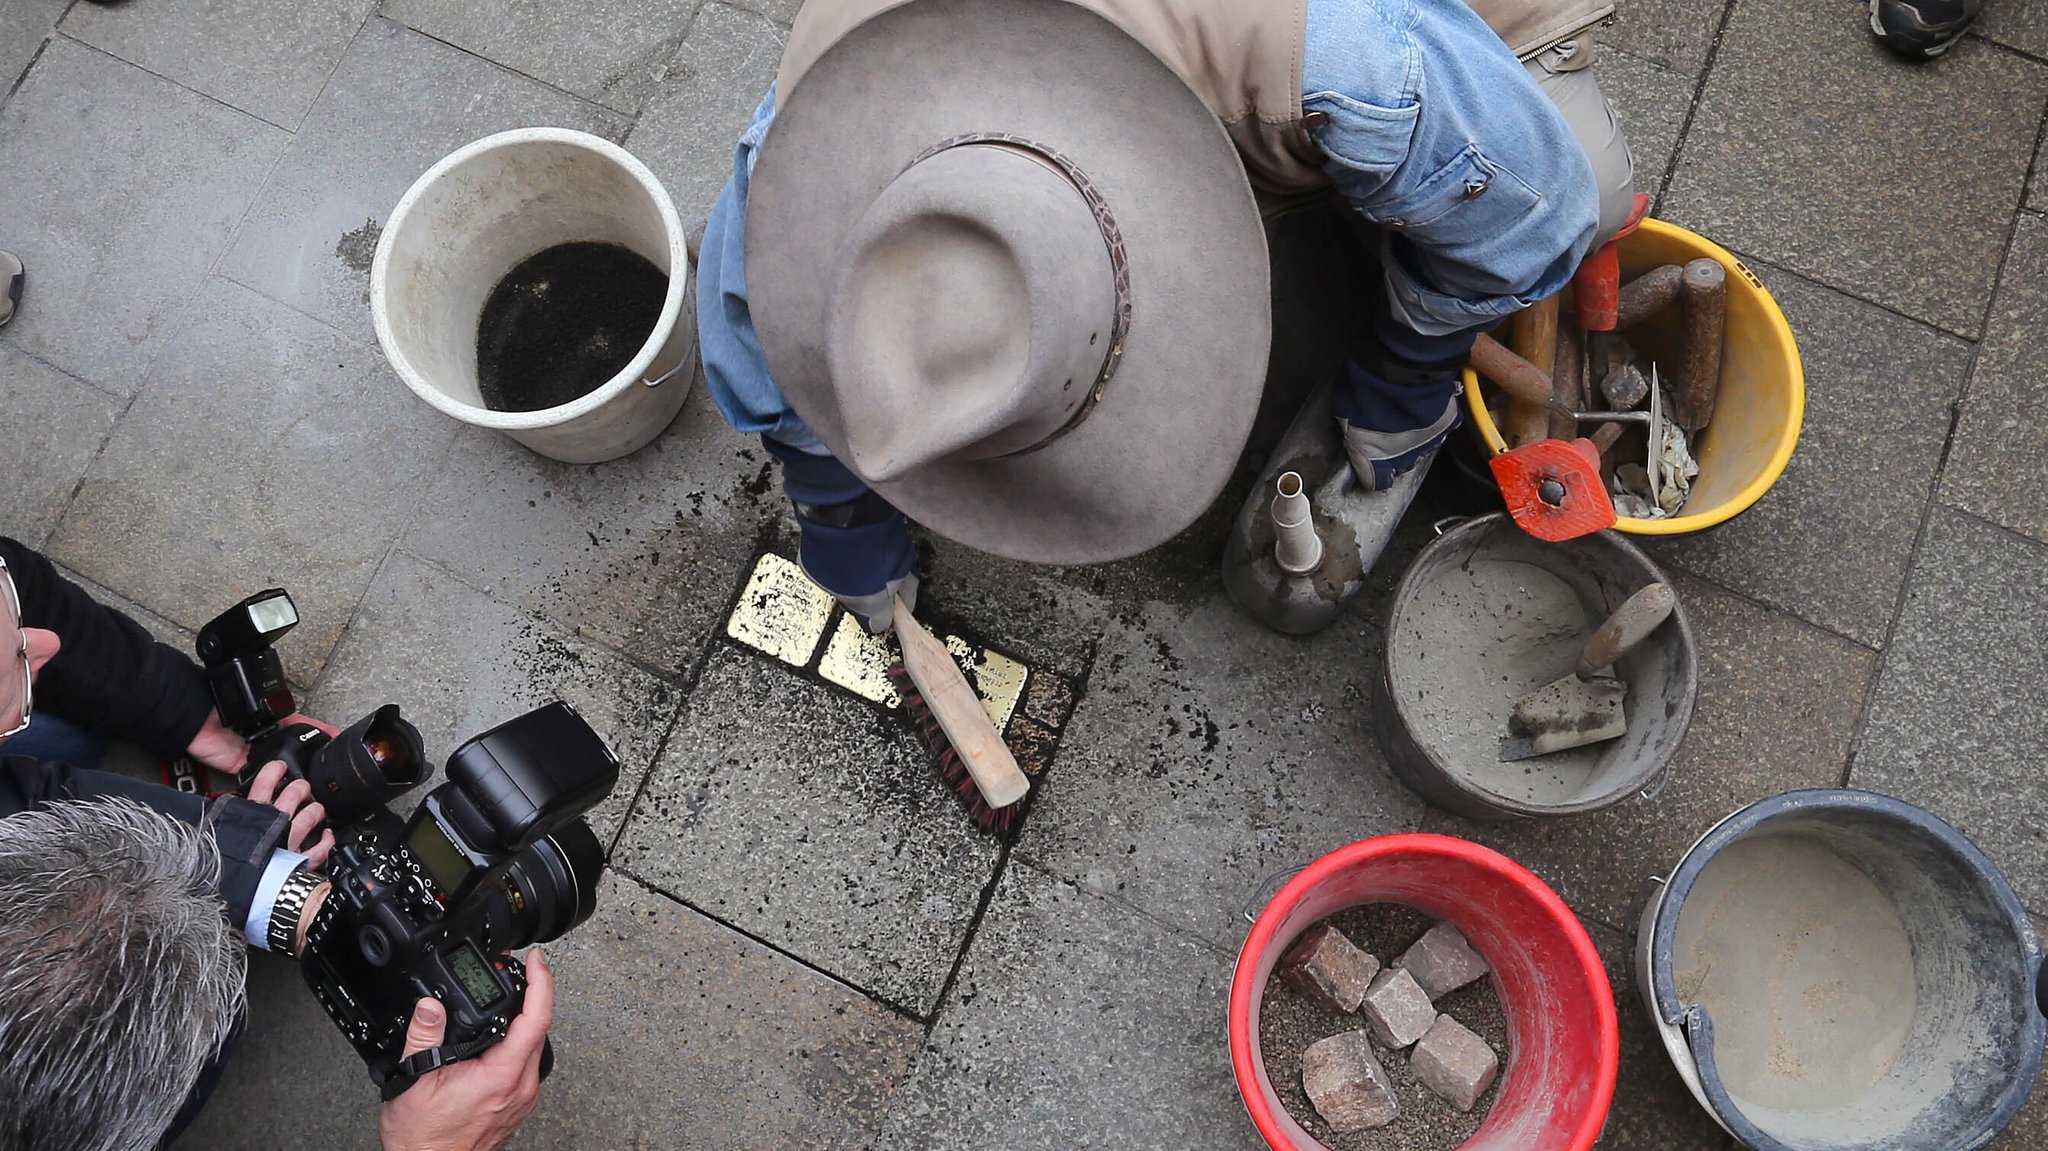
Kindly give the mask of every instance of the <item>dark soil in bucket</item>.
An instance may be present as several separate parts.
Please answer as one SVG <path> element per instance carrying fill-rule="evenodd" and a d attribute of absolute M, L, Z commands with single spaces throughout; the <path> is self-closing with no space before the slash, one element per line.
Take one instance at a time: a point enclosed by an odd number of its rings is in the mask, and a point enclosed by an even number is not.
<path fill-rule="evenodd" d="M 620 245 L 575 241 L 548 248 L 518 264 L 493 288 L 482 309 L 478 333 L 478 380 L 483 405 L 495 411 L 520 412 L 542 410 L 574 401 L 612 379 L 639 353 L 657 322 L 668 291 L 668 275 L 647 259 Z"/>
<path fill-rule="evenodd" d="M 1507 1023 L 1489 975 L 1438 998 L 1434 1006 L 1483 1038 L 1501 1059 L 1501 1073 L 1470 1113 L 1460 1113 L 1417 1080 L 1408 1070 L 1408 1050 L 1393 1051 L 1374 1042 L 1373 1048 L 1394 1087 L 1401 1114 L 1386 1127 L 1335 1135 L 1318 1115 L 1302 1087 L 1300 1068 L 1303 1051 L 1323 1038 L 1367 1027 L 1362 1014 L 1337 1014 L 1308 1001 L 1277 976 L 1267 982 L 1261 1009 L 1260 1040 L 1266 1074 L 1283 1105 L 1308 1133 L 1335 1151 L 1450 1151 L 1463 1145 L 1479 1129 L 1497 1096 L 1507 1065 Z M 1386 966 L 1423 935 L 1434 921 L 1409 906 L 1383 903 L 1347 909 L 1324 920 Z"/>

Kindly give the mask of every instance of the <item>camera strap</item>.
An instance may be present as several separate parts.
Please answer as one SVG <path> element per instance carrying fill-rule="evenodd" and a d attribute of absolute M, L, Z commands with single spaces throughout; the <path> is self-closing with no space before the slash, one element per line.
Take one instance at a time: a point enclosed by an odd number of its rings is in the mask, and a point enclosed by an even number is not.
<path fill-rule="evenodd" d="M 410 1088 L 422 1077 L 442 1067 L 477 1055 L 496 1042 L 496 1036 L 487 1036 L 476 1040 L 433 1047 L 401 1059 L 387 1071 L 381 1068 L 376 1070 L 382 1101 L 389 1102 Z"/>

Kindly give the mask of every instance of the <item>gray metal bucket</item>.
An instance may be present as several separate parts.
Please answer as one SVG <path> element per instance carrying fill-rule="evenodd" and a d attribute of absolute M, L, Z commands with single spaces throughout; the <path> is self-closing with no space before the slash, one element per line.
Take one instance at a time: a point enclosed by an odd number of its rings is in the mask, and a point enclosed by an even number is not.
<path fill-rule="evenodd" d="M 1595 626 L 1638 589 L 1666 577 L 1639 549 L 1612 530 L 1562 543 L 1540 542 L 1519 529 L 1504 512 L 1460 523 L 1425 548 L 1397 585 L 1386 628 L 1386 651 L 1373 704 L 1377 725 L 1396 777 L 1433 804 L 1480 820 L 1500 820 L 1587 812 L 1657 788 L 1689 725 L 1698 681 L 1695 643 L 1681 603 L 1668 621 L 1618 664 L 1617 673 L 1627 684 L 1628 733 L 1615 740 L 1518 762 L 1501 762 L 1498 751 L 1512 704 L 1525 693 L 1573 672 L 1580 647 Z"/>
<path fill-rule="evenodd" d="M 1682 1078 L 1725 1129 L 1755 1151 L 1967 1151 L 1985 1145 L 2011 1122 L 2037 1078 L 2045 1046 L 2039 941 L 2019 900 L 1993 863 L 1955 829 L 1919 807 L 1866 791 L 1827 789 L 1791 792 L 1762 801 L 1729 816 L 1694 845 L 1648 902 L 1638 935 L 1637 984 Z"/>

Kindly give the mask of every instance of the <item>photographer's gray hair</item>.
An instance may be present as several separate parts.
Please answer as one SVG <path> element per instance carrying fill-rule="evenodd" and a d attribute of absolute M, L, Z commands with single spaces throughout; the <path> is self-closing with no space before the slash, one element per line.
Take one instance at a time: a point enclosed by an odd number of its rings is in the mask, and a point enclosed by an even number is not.
<path fill-rule="evenodd" d="M 217 890 L 222 863 L 211 835 L 130 801 L 65 802 L 0 819 L 0 1116 L 0 1151 L 148 1151 L 159 1142 L 204 1067 L 229 1035 L 243 1007 L 246 959 L 242 938 L 227 921 Z"/>

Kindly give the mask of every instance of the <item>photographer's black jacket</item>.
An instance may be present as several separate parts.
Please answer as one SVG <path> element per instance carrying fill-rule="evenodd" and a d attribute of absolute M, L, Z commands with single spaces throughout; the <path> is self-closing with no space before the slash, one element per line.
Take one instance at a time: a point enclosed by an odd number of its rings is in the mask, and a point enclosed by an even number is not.
<path fill-rule="evenodd" d="M 214 706 L 202 672 L 178 650 L 155 641 L 138 623 L 99 603 L 64 578 L 41 555 L 14 540 L 0 536 L 0 549 L 21 599 L 24 625 L 56 632 L 62 647 L 36 677 L 33 706 L 110 736 L 126 739 L 165 756 L 183 752 Z M 205 812 L 205 799 L 111 774 L 6 755 L 6 744 L 0 741 L 0 818 L 55 800 L 114 796 L 132 799 L 183 822 L 198 824 Z M 284 817 L 272 807 L 235 799 L 220 801 L 212 819 L 224 866 L 221 893 L 235 925 L 245 921 L 258 881 L 286 827 Z"/>
<path fill-rule="evenodd" d="M 156 641 L 143 627 L 118 612 L 99 603 L 62 577 L 42 555 L 10 538 L 0 537 L 0 549 L 21 598 L 24 626 L 56 632 L 62 644 L 59 652 L 36 677 L 34 706 L 106 735 L 128 740 L 164 756 L 182 752 L 202 726 L 213 705 L 204 676 L 195 663 L 178 650 Z"/>

